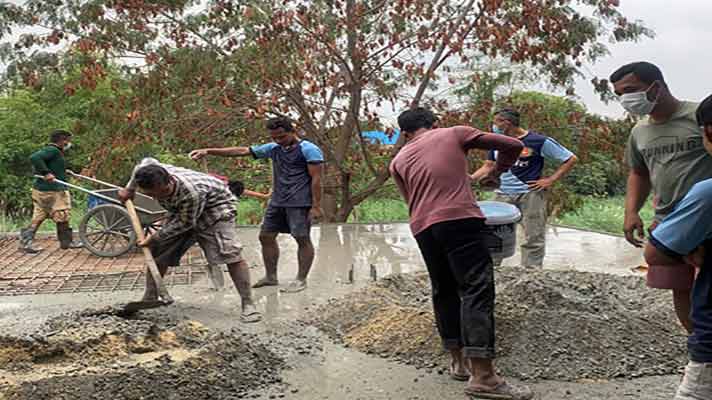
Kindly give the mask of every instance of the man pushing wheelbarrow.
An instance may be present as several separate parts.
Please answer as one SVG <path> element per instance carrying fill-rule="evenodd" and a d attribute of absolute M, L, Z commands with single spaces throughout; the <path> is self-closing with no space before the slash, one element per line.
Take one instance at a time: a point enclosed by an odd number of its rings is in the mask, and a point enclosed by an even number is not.
<path fill-rule="evenodd" d="M 241 254 L 242 248 L 236 237 L 235 219 L 236 215 L 235 200 L 227 185 L 218 179 L 207 174 L 161 163 L 151 158 L 145 158 L 134 170 L 127 187 L 119 191 L 118 196 L 122 203 L 133 198 L 137 190 L 148 196 L 155 198 L 168 212 L 168 217 L 158 230 L 138 241 L 137 245 L 149 248 L 162 278 L 169 267 L 178 265 L 183 255 L 197 242 L 203 251 L 208 262 L 213 265 L 226 264 L 229 273 L 242 300 L 241 321 L 246 322 L 257 322 L 262 319 L 252 300 L 249 269 Z M 147 273 L 146 288 L 142 302 L 149 303 L 159 301 L 159 287 L 151 276 Z"/>

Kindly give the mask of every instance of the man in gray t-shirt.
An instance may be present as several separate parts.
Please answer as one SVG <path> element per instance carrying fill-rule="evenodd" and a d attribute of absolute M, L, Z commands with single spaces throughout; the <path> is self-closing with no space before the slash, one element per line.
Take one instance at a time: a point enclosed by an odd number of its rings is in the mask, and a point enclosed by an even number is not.
<path fill-rule="evenodd" d="M 645 62 L 638 62 L 623 66 L 611 75 L 610 79 L 622 105 L 627 111 L 642 118 L 631 131 L 626 151 L 626 158 L 630 167 L 626 193 L 624 230 L 627 240 L 636 247 L 643 247 L 644 227 L 639 212 L 652 190 L 655 200 L 655 217 L 650 227 L 650 231 L 671 211 L 695 183 L 712 177 L 712 160 L 703 147 L 702 129 L 697 125 L 695 113 L 698 104 L 676 99 L 670 92 L 661 72 L 655 65 Z M 649 266 L 647 281 L 649 288 L 672 289 L 676 313 L 684 327 L 689 331 L 690 293 L 695 275 L 693 267 L 685 264 L 673 267 L 656 265 Z"/>

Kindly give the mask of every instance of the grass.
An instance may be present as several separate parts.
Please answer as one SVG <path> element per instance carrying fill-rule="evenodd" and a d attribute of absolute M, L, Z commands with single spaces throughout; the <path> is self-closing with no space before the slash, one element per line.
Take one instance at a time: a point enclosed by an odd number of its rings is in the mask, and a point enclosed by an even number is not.
<path fill-rule="evenodd" d="M 574 212 L 568 213 L 556 218 L 552 222 L 563 225 L 579 228 L 618 234 L 622 234 L 624 198 L 622 197 L 598 198 L 591 197 L 586 199 L 582 208 Z M 359 205 L 349 218 L 349 222 L 358 223 L 403 222 L 408 221 L 408 210 L 406 204 L 401 199 L 377 199 L 373 198 L 366 201 Z M 239 200 L 237 223 L 241 225 L 256 225 L 260 223 L 263 215 L 263 203 L 257 200 L 248 198 Z M 29 218 L 11 218 L 0 214 L 0 232 L 16 232 L 29 223 Z M 86 211 L 86 202 L 81 199 L 75 199 L 71 222 L 72 226 L 77 228 Z M 641 212 L 641 216 L 646 223 L 652 221 L 653 213 L 652 207 L 648 202 Z M 46 221 L 41 228 L 41 232 L 53 232 L 56 226 L 50 221 Z M 482 199 L 488 199 L 490 196 L 484 195 Z"/>
<path fill-rule="evenodd" d="M 617 234 L 623 234 L 624 210 L 624 196 L 619 197 L 601 198 L 590 197 L 585 199 L 583 206 L 575 212 L 571 212 L 563 215 L 553 221 L 558 224 L 581 228 Z M 646 224 L 652 222 L 654 212 L 649 201 L 645 205 L 641 212 L 641 217 Z"/>

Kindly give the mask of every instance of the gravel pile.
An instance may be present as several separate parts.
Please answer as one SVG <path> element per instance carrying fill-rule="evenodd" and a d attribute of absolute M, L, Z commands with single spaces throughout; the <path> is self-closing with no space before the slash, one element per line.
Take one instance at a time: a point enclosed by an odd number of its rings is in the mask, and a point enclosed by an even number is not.
<path fill-rule="evenodd" d="M 496 304 L 498 368 L 503 374 L 523 379 L 547 379 L 564 380 L 628 378 L 679 373 L 686 361 L 685 336 L 674 315 L 669 291 L 647 289 L 642 278 L 575 272 L 547 271 L 532 272 L 503 267 L 496 272 L 497 300 Z M 442 350 L 432 315 L 429 280 L 426 274 L 390 276 L 358 292 L 316 309 L 310 321 L 338 341 L 362 351 L 442 373 L 446 370 L 449 358 Z"/>
<path fill-rule="evenodd" d="M 196 321 L 173 321 L 166 317 L 140 315 L 130 320 L 116 316 L 113 309 L 102 310 L 62 315 L 49 321 L 37 332 L 26 338 L 0 337 L 0 399 L 14 400 L 69 399 L 166 399 L 177 400 L 238 399 L 248 397 L 252 391 L 266 388 L 281 381 L 280 371 L 284 366 L 283 360 L 263 344 L 258 337 L 234 330 L 227 332 L 213 332 Z"/>

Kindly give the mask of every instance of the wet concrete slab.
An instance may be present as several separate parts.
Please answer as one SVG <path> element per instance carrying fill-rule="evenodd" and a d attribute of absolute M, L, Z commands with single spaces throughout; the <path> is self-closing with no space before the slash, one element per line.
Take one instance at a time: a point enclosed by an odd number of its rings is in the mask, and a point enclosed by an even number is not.
<path fill-rule="evenodd" d="M 385 224 L 369 225 L 350 224 L 346 225 L 322 225 L 313 230 L 312 236 L 317 252 L 307 292 L 293 294 L 280 293 L 276 286 L 255 290 L 255 297 L 268 317 L 279 320 L 295 318 L 302 310 L 332 298 L 341 296 L 368 283 L 375 269 L 377 279 L 392 273 L 405 273 L 425 270 L 422 259 L 407 224 Z M 547 234 L 547 253 L 545 269 L 569 269 L 625 275 L 636 274 L 630 270 L 642 262 L 641 251 L 628 245 L 623 238 L 565 228 L 549 227 Z M 143 258 L 131 253 L 119 259 L 103 259 L 92 256 L 82 250 L 72 250 L 58 256 L 52 251 L 49 255 L 27 256 L 6 248 L 17 244 L 11 243 L 0 250 L 3 256 L 0 260 L 0 279 L 15 271 L 39 268 L 58 274 L 71 270 L 86 271 L 85 265 L 93 266 L 92 273 L 112 273 L 126 271 L 140 271 L 143 267 Z M 98 299 L 103 304 L 119 301 L 130 301 L 139 296 L 142 286 L 139 279 L 134 291 L 118 290 L 112 293 L 97 291 L 90 293 L 57 294 L 52 296 L 22 296 L 0 297 L 0 324 L 6 315 L 32 310 L 39 313 L 60 311 L 65 307 L 94 305 Z M 219 308 L 235 309 L 238 305 L 238 297 L 227 275 L 227 287 L 218 293 L 210 291 L 206 276 L 202 276 L 186 287 L 177 286 L 170 289 L 179 300 L 188 304 L 194 301 L 201 305 L 212 304 Z M 237 232 L 244 247 L 243 255 L 251 266 L 253 282 L 264 275 L 258 238 L 258 227 L 240 227 Z M 296 242 L 286 234 L 278 237 L 281 248 L 279 266 L 280 280 L 285 283 L 296 275 Z M 504 261 L 504 265 L 517 265 L 519 253 Z M 189 261 L 202 262 L 199 254 L 194 251 Z"/>
<path fill-rule="evenodd" d="M 238 328 L 251 333 L 279 334 L 286 324 L 299 319 L 315 306 L 346 294 L 369 283 L 373 266 L 379 278 L 388 274 L 421 271 L 423 266 L 418 248 L 406 224 L 379 224 L 375 225 L 323 225 L 315 228 L 312 236 L 318 251 L 307 291 L 294 294 L 282 294 L 276 287 L 262 288 L 254 291 L 258 307 L 265 315 L 265 322 L 248 326 L 239 322 L 239 298 L 229 279 L 227 287 L 221 291 L 211 291 L 206 280 L 196 280 L 193 285 L 175 286 L 170 289 L 177 302 L 172 306 L 148 312 L 165 313 L 196 320 L 216 329 Z M 332 344 L 325 340 L 324 352 L 320 357 L 297 360 L 284 376 L 285 382 L 295 391 L 287 391 L 289 399 L 463 399 L 462 384 L 448 380 L 446 376 L 426 373 L 407 365 L 401 365 Z M 544 267 L 552 269 L 569 269 L 625 275 L 635 274 L 630 269 L 642 263 L 641 252 L 625 243 L 623 238 L 563 228 L 550 227 L 547 233 L 548 252 Z M 115 304 L 134 300 L 142 294 L 139 290 L 119 290 L 111 292 L 96 292 L 0 297 L 0 322 L 5 334 L 22 336 L 27 334 L 50 317 L 69 311 Z M 654 400 L 671 398 L 679 379 L 678 375 L 625 381 L 568 383 L 562 382 L 540 382 L 533 387 L 547 399 L 645 398 Z M 237 233 L 244 246 L 244 255 L 251 267 L 253 281 L 264 276 L 256 227 L 240 227 Z M 281 281 L 285 283 L 296 274 L 296 243 L 289 236 L 281 235 L 279 241 L 282 248 L 279 266 Z M 142 258 L 129 255 L 130 259 L 114 260 L 112 265 L 141 270 Z M 79 251 L 79 255 L 58 258 L 57 269 L 63 260 L 108 263 L 112 261 L 93 259 Z M 23 268 L 28 268 L 31 261 L 8 250 L 0 252 L 0 258 L 11 257 Z M 255 393 L 259 399 L 274 398 L 275 392 Z M 519 254 L 505 261 L 505 265 L 517 265 Z M 107 274 L 115 270 L 108 264 L 102 271 Z M 1 260 L 3 266 L 13 263 Z M 1 277 L 5 267 L 0 267 Z"/>

